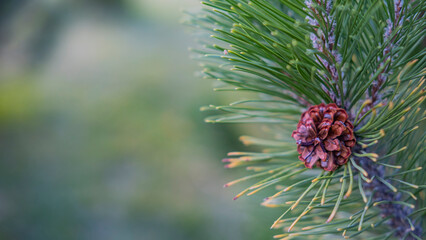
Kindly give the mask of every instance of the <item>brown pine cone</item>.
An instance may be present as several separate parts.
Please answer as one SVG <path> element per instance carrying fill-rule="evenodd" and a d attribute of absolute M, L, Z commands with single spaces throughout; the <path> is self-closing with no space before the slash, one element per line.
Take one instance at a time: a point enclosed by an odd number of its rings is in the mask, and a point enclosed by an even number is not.
<path fill-rule="evenodd" d="M 310 107 L 307 111 L 303 113 L 297 127 L 297 130 L 293 131 L 292 136 L 296 141 L 298 145 L 299 159 L 304 162 L 306 167 L 311 168 L 315 165 L 327 171 L 334 171 L 340 166 L 345 164 L 351 154 L 351 148 L 355 145 L 356 141 L 353 132 L 353 124 L 349 122 L 347 112 L 333 103 L 327 105 L 323 104 Z"/>

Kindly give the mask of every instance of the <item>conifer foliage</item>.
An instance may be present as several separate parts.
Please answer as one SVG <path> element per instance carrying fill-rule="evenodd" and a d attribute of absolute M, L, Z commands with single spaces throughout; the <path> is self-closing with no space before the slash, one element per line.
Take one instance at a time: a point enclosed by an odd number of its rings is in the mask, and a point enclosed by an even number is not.
<path fill-rule="evenodd" d="M 236 184 L 247 187 L 234 198 L 261 193 L 274 188 L 274 194 L 265 197 L 262 206 L 277 208 L 277 218 L 270 227 L 276 229 L 274 239 L 321 239 L 332 236 L 360 239 L 424 239 L 426 204 L 424 97 L 426 60 L 423 42 L 426 26 L 423 14 L 426 9 L 426 1 L 378 0 L 353 1 L 349 0 L 207 0 L 201 13 L 193 14 L 190 21 L 200 32 L 211 34 L 210 38 L 199 37 L 204 47 L 194 51 L 202 64 L 204 78 L 218 80 L 216 91 L 232 91 L 238 96 L 242 92 L 253 92 L 253 97 L 221 106 L 207 106 L 202 109 L 222 112 L 205 120 L 214 123 L 250 123 L 268 127 L 270 139 L 247 136 L 240 137 L 245 145 L 256 145 L 264 150 L 259 152 L 230 152 L 224 160 L 227 168 L 245 167 L 249 175 L 226 184 L 226 187 Z"/>

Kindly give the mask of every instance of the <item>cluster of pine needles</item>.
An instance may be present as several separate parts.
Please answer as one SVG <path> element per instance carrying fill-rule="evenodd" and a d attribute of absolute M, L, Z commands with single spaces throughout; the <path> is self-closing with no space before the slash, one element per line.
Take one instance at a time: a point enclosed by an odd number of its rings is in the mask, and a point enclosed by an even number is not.
<path fill-rule="evenodd" d="M 202 75 L 207 79 L 217 80 L 215 91 L 248 92 L 240 95 L 246 98 L 223 106 L 206 106 L 201 109 L 221 111 L 221 114 L 209 117 L 205 121 L 215 123 L 249 123 L 256 127 L 266 126 L 269 139 L 247 136 L 239 138 L 244 144 L 263 149 L 258 152 L 230 152 L 224 160 L 227 168 L 245 167 L 249 175 L 228 183 L 224 187 L 236 184 L 250 183 L 248 187 L 236 195 L 235 199 L 246 195 L 261 194 L 266 189 L 275 189 L 275 194 L 265 197 L 262 206 L 277 208 L 277 218 L 270 228 L 285 230 L 273 237 L 279 239 L 319 239 L 338 234 L 346 238 L 373 239 L 424 239 L 426 201 L 425 190 L 426 186 L 425 131 L 425 51 L 423 43 L 426 27 L 424 16 L 426 1 L 370 0 L 361 1 L 341 0 L 315 0 L 311 1 L 293 0 L 209 0 L 201 3 L 205 6 L 201 12 L 192 13 L 188 22 L 196 28 L 201 48 L 191 49 L 203 68 Z M 347 163 L 331 173 L 318 168 L 308 169 L 298 159 L 297 146 L 290 133 L 295 130 L 301 115 L 309 106 L 334 102 L 347 111 L 353 124 L 357 142 Z"/>

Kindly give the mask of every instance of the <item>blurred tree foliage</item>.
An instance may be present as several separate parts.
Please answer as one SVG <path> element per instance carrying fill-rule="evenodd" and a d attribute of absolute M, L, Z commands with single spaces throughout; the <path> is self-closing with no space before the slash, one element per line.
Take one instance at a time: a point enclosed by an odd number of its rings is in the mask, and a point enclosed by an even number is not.
<path fill-rule="evenodd" d="M 0 31 L 0 239 L 212 239 L 263 239 L 271 234 L 258 231 L 269 223 L 266 213 L 253 209 L 262 217 L 251 218 L 241 211 L 230 208 L 231 193 L 224 191 L 217 183 L 227 178 L 216 159 L 235 146 L 229 140 L 238 135 L 238 129 L 221 126 L 206 126 L 201 121 L 206 115 L 198 111 L 200 104 L 224 100 L 214 98 L 205 82 L 195 80 L 192 75 L 195 69 L 194 64 L 188 64 L 186 48 L 190 40 L 180 28 L 170 23 L 158 23 L 141 13 L 135 18 L 132 1 L 8 1 L 3 2 Z M 242 230 L 251 225 L 251 231 Z M 172 36 L 175 44 L 169 44 Z"/>

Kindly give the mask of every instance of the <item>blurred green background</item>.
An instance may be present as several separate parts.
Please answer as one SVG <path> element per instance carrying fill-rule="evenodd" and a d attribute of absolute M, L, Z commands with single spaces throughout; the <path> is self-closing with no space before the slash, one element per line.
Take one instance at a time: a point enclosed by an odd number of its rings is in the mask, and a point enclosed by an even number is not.
<path fill-rule="evenodd" d="M 275 232 L 266 230 L 281 212 L 260 207 L 258 198 L 244 198 L 233 202 L 232 198 L 243 186 L 227 189 L 222 188 L 223 184 L 244 174 L 238 171 L 224 169 L 220 159 L 230 150 L 246 150 L 236 139 L 247 127 L 205 124 L 203 120 L 208 114 L 199 111 L 200 106 L 227 102 L 223 94 L 215 94 L 211 89 L 212 83 L 196 76 L 197 62 L 190 59 L 187 48 L 194 45 L 192 31 L 178 22 L 184 17 L 181 9 L 195 11 L 201 6 L 197 0 L 77 0 L 71 1 L 51 0 L 3 0 L 0 11 L 0 239 L 141 239 L 146 240 L 169 239 L 216 239 L 270 239 Z"/>

